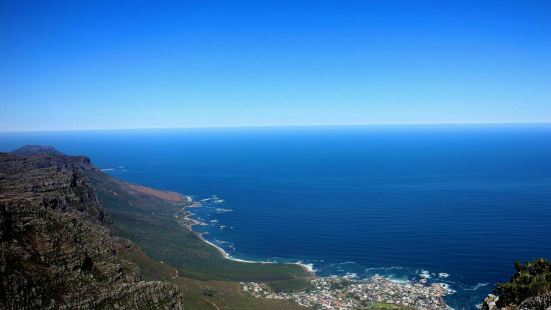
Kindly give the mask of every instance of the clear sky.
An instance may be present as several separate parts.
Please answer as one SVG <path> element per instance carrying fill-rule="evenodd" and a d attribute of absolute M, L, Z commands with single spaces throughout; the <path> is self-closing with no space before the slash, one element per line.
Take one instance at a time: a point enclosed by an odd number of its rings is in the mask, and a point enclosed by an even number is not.
<path fill-rule="evenodd" d="M 467 1 L 272 1 L 105 1 L 4 1 L 0 2 L 0 131 L 186 127 L 377 124 L 386 123 L 551 122 L 551 1 Z"/>

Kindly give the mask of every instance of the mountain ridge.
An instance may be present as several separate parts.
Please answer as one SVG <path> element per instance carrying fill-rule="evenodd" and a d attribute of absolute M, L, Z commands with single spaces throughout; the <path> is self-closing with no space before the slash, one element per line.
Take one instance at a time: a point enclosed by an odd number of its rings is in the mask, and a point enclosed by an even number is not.
<path fill-rule="evenodd" d="M 14 153 L 0 153 L 0 279 L 0 308 L 11 309 L 68 309 L 73 308 L 90 309 L 95 308 L 112 309 L 116 308 L 137 309 L 149 308 L 162 309 L 184 309 L 183 296 L 175 285 L 158 281 L 142 281 L 138 265 L 120 257 L 119 252 L 135 246 L 130 240 L 112 236 L 107 227 L 110 221 L 99 201 L 94 189 L 85 172 L 94 169 L 88 157 L 63 155 L 52 148 L 31 146 L 19 149 Z"/>

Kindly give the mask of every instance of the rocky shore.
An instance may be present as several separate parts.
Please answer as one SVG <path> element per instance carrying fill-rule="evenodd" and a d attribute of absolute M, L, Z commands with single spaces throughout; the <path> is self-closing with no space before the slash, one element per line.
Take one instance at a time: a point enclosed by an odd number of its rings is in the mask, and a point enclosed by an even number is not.
<path fill-rule="evenodd" d="M 418 309 L 429 310 L 450 309 L 442 298 L 449 293 L 444 285 L 438 284 L 427 285 L 426 279 L 422 278 L 419 282 L 403 283 L 394 282 L 378 275 L 366 280 L 359 280 L 348 277 L 317 277 L 311 267 L 303 264 L 297 263 L 313 276 L 308 290 L 290 293 L 273 291 L 267 284 L 254 282 L 241 282 L 241 288 L 247 294 L 258 298 L 279 299 L 292 301 L 306 307 L 318 309 L 352 309 L 363 308 L 373 303 L 380 303 L 400 305 L 408 309 Z M 206 224 L 194 218 L 188 208 L 199 208 L 205 200 L 197 202 L 190 199 L 190 204 L 182 208 L 181 212 L 177 217 L 180 225 L 193 232 L 193 226 Z M 255 262 L 231 258 L 223 249 L 209 241 L 202 234 L 196 233 L 202 241 L 214 247 L 227 259 L 251 263 L 272 263 L 270 262 Z"/>
<path fill-rule="evenodd" d="M 188 208 L 195 208 L 202 207 L 204 202 L 210 201 L 214 201 L 217 203 L 223 202 L 223 200 L 215 196 L 211 198 L 204 199 L 198 202 L 193 200 L 190 196 L 185 196 L 188 199 L 189 205 L 184 206 L 179 213 L 175 215 L 179 224 L 193 233 L 204 242 L 213 247 L 226 259 L 244 263 L 267 264 L 274 264 L 274 262 L 254 261 L 239 259 L 231 257 L 223 248 L 207 240 L 205 236 L 208 232 L 199 233 L 193 230 L 193 226 L 205 226 L 209 224 L 198 220 L 193 217 L 193 213 L 188 210 Z M 301 263 L 300 261 L 295 263 L 288 263 L 293 264 L 300 266 L 308 275 L 315 276 L 313 268 L 311 265 Z M 223 210 L 227 210 L 229 209 L 217 208 Z"/>

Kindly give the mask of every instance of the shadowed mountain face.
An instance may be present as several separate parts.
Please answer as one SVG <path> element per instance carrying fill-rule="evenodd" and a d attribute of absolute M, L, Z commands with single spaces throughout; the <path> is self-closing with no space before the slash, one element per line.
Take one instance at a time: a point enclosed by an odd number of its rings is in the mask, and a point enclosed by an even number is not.
<path fill-rule="evenodd" d="M 157 281 L 145 282 L 141 280 L 140 270 L 135 264 L 122 258 L 120 254 L 129 249 L 139 251 L 131 241 L 111 236 L 106 226 L 110 221 L 100 204 L 94 188 L 87 177 L 87 173 L 95 171 L 88 158 L 66 156 L 49 147 L 29 146 L 20 149 L 13 153 L 0 153 L 0 309 L 105 308 L 120 308 L 141 309 L 146 308 L 183 309 L 183 297 L 175 285 Z"/>

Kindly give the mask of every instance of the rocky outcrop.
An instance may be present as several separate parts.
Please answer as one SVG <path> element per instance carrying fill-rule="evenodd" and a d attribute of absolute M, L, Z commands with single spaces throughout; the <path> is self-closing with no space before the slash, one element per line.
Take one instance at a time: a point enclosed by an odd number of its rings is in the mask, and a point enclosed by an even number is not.
<path fill-rule="evenodd" d="M 482 305 L 482 310 L 497 310 L 498 308 L 496 304 L 499 298 L 499 297 L 496 296 L 492 294 L 488 294 L 488 295 L 484 300 L 483 304 Z"/>
<path fill-rule="evenodd" d="M 528 298 L 523 301 L 519 306 L 515 305 L 509 305 L 505 307 L 498 307 L 497 305 L 498 297 L 490 293 L 485 299 L 482 305 L 482 310 L 511 310 L 515 309 L 522 310 L 551 310 L 551 292 L 549 292 L 544 294 Z"/>
<path fill-rule="evenodd" d="M 86 175 L 86 171 L 94 169 L 88 158 L 65 156 L 52 149 L 32 146 L 11 154 L 0 152 L 0 309 L 7 309 L 147 309 L 183 309 L 182 295 L 174 285 L 167 283 L 141 281 L 140 272 L 136 265 L 119 257 L 118 252 L 131 244 L 128 240 L 112 237 L 104 224 L 110 221 L 100 205 L 94 189 Z"/>
<path fill-rule="evenodd" d="M 523 301 L 520 306 L 520 310 L 551 310 L 551 292 L 548 292 L 548 293 L 533 297 L 531 297 Z"/>

